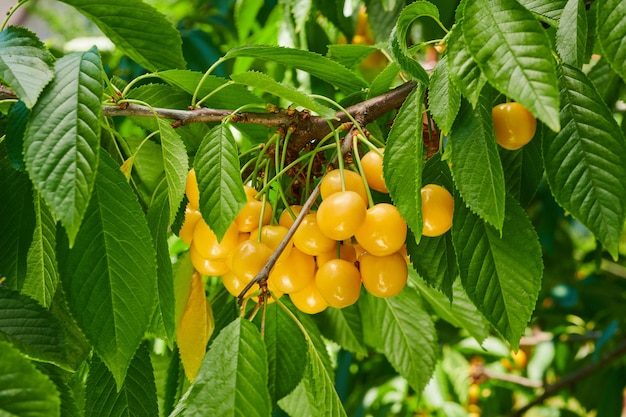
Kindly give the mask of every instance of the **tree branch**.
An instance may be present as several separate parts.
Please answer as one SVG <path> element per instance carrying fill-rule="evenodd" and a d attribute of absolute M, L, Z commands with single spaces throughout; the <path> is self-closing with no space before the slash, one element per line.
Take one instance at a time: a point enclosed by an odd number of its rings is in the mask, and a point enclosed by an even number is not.
<path fill-rule="evenodd" d="M 543 393 L 510 415 L 510 417 L 520 417 L 533 407 L 542 403 L 547 399 L 555 395 L 561 390 L 589 376 L 604 366 L 626 354 L 626 338 L 619 343 L 615 349 L 604 356 L 597 362 L 592 363 L 581 369 L 568 375 L 557 382 L 546 386 Z"/>
<path fill-rule="evenodd" d="M 174 120 L 173 126 L 182 126 L 194 123 L 218 122 L 227 117 L 231 117 L 231 121 L 237 123 L 259 124 L 274 127 L 293 128 L 292 142 L 295 147 L 301 147 L 308 143 L 319 139 L 330 133 L 331 129 L 326 120 L 319 116 L 312 116 L 307 112 L 302 112 L 280 109 L 276 111 L 264 113 L 254 112 L 241 112 L 236 114 L 229 110 L 210 109 L 206 108 L 183 110 L 160 108 L 151 109 L 140 105 L 126 103 L 122 106 L 103 106 L 103 112 L 104 116 L 133 116 L 154 117 L 155 112 L 161 118 Z M 413 80 L 383 94 L 346 108 L 346 112 L 341 111 L 336 113 L 332 123 L 335 128 L 343 123 L 351 121 L 348 114 L 357 119 L 360 123 L 367 124 L 379 118 L 384 114 L 400 107 L 416 84 Z"/>

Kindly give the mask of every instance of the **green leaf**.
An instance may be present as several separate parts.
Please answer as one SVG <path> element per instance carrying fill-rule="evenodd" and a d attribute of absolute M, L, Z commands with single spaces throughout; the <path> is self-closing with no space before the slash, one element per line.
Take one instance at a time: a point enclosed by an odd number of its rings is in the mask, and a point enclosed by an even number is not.
<path fill-rule="evenodd" d="M 59 394 L 54 384 L 15 349 L 8 343 L 0 342 L 0 376 L 0 415 L 8 417 L 60 417 L 60 401 Z"/>
<path fill-rule="evenodd" d="M 130 363 L 126 378 L 120 389 L 117 388 L 115 379 L 109 370 L 99 357 L 95 353 L 90 362 L 88 378 L 86 383 L 85 406 L 85 417 L 108 416 L 130 417 L 135 416 L 158 416 L 158 409 L 155 383 L 152 365 L 147 347 L 144 343 L 139 348 Z"/>
<path fill-rule="evenodd" d="M 367 87 L 367 83 L 354 73 L 343 66 L 323 56 L 313 52 L 298 49 L 270 46 L 245 46 L 232 49 L 225 55 L 223 59 L 230 59 L 238 57 L 247 57 L 254 58 L 276 62 L 280 64 L 297 68 L 333 85 L 345 92 L 350 93 Z"/>
<path fill-rule="evenodd" d="M 522 207 L 527 207 L 536 193 L 543 176 L 543 167 L 541 151 L 541 128 L 536 132 L 536 137 L 520 149 L 515 151 L 512 151 L 499 147 L 499 151 L 505 178 L 506 193 L 516 199 Z"/>
<path fill-rule="evenodd" d="M 616 259 L 625 215 L 623 203 L 626 199 L 626 141 L 611 112 L 586 76 L 579 70 L 565 64 L 560 72 L 561 99 L 562 107 L 560 116 L 563 129 L 557 134 L 544 130 L 543 151 L 544 165 L 548 182 L 557 202 L 588 228 L 603 244 Z"/>
<path fill-rule="evenodd" d="M 361 295 L 368 309 L 361 314 L 368 314 L 370 321 L 364 331 L 372 334 L 378 342 L 376 347 L 382 351 L 396 371 L 407 380 L 409 384 L 417 393 L 421 393 L 433 374 L 437 360 L 438 351 L 436 331 L 430 315 L 425 311 L 421 298 L 415 288 L 408 286 L 396 296 L 389 298 L 377 298 L 366 293 Z"/>
<path fill-rule="evenodd" d="M 333 60 L 348 68 L 356 67 L 363 59 L 378 49 L 377 47 L 371 45 L 349 44 L 343 44 L 339 45 L 328 45 L 328 58 Z"/>
<path fill-rule="evenodd" d="M 276 81 L 271 77 L 265 74 L 258 72 L 251 71 L 246 73 L 232 74 L 231 78 L 236 82 L 270 93 L 296 105 L 301 106 L 314 112 L 325 118 L 329 119 L 334 117 L 335 111 L 315 101 L 305 94 L 288 85 L 282 84 Z"/>
<path fill-rule="evenodd" d="M 140 0 L 60 0 L 65 3 L 71 5 L 99 27 L 106 36 L 138 64 L 151 71 L 176 68 L 183 69 L 186 65 L 182 53 L 182 42 L 179 31 L 175 29 L 165 16 L 148 4 Z"/>
<path fill-rule="evenodd" d="M 261 99 L 247 90 L 244 86 L 232 83 L 225 79 L 211 75 L 209 75 L 203 81 L 198 93 L 198 100 L 212 92 L 211 98 L 207 100 L 204 104 L 212 108 L 223 109 L 234 109 L 250 103 L 264 103 Z M 197 86 L 203 78 L 203 73 L 185 70 L 169 70 L 160 72 L 157 75 L 166 82 L 181 89 L 192 96 Z"/>
<path fill-rule="evenodd" d="M 429 77 L 425 70 L 418 61 L 413 58 L 410 53 L 406 42 L 408 34 L 413 22 L 418 18 L 427 16 L 439 22 L 439 9 L 433 4 L 426 1 L 419 1 L 406 6 L 402 11 L 399 16 L 395 27 L 391 34 L 391 43 L 394 56 L 403 69 L 408 72 L 411 76 L 425 85 L 429 84 Z"/>
<path fill-rule="evenodd" d="M 400 69 L 399 65 L 395 62 L 391 62 L 388 66 L 377 75 L 371 83 L 367 95 L 367 99 L 369 99 L 382 94 L 386 92 L 391 88 L 399 73 Z"/>
<path fill-rule="evenodd" d="M 411 92 L 398 112 L 388 138 L 383 157 L 384 176 L 391 198 L 417 239 L 418 241 L 422 233 L 421 202 L 422 171 L 424 162 L 422 123 L 422 115 L 424 88 L 421 84 Z"/>
<path fill-rule="evenodd" d="M 284 310 L 274 303 L 267 306 L 264 339 L 268 356 L 269 381 L 268 385 L 273 404 L 294 390 L 302 378 L 306 368 L 308 348 L 303 335 L 295 322 Z"/>
<path fill-rule="evenodd" d="M 502 229 L 505 213 L 505 188 L 503 168 L 499 156 L 492 123 L 490 102 L 484 94 L 474 110 L 466 104 L 462 105 L 460 113 L 456 120 L 449 137 L 446 152 L 449 156 L 448 160 L 456 186 L 465 203 L 478 215 L 498 230 Z"/>
<path fill-rule="evenodd" d="M 522 5 L 536 15 L 542 20 L 554 27 L 557 27 L 559 20 L 568 0 L 518 0 Z"/>
<path fill-rule="evenodd" d="M 31 245 L 36 222 L 33 200 L 33 191 L 32 186 L 26 174 L 13 169 L 0 143 L 0 201 L 4 202 L 0 206 L 0 254 L 0 275 L 7 278 L 6 286 L 11 289 L 20 290 L 26 278 L 27 272 L 27 258 L 29 249 Z"/>
<path fill-rule="evenodd" d="M 169 223 L 173 222 L 185 192 L 187 173 L 189 169 L 187 153 L 184 143 L 169 122 L 159 117 L 158 124 L 160 134 L 164 168 L 169 200 L 169 206 L 170 210 L 169 217 Z"/>
<path fill-rule="evenodd" d="M 466 47 L 465 38 L 462 31 L 461 22 L 459 22 L 450 32 L 447 44 L 448 67 L 449 72 L 452 82 L 461 93 L 471 103 L 473 107 L 476 107 L 481 92 L 487 80 Z"/>
<path fill-rule="evenodd" d="M 594 85 L 596 89 L 607 105 L 612 106 L 618 98 L 620 92 L 620 88 L 623 82 L 619 76 L 612 70 L 610 65 L 605 58 L 600 58 L 587 73 L 587 76 Z"/>
<path fill-rule="evenodd" d="M 67 55 L 55 62 L 56 77 L 45 90 L 32 110 L 25 138 L 25 148 L 24 153 L 26 166 L 34 185 L 38 189 L 54 215 L 64 225 L 72 245 L 79 229 L 92 192 L 98 161 L 100 134 L 101 97 L 103 93 L 101 61 L 98 52 L 95 48 L 86 52 Z"/>
<path fill-rule="evenodd" d="M 54 58 L 35 34 L 23 27 L 9 26 L 0 33 L 0 80 L 14 90 L 16 94 L 28 108 L 33 108 L 41 92 L 54 76 L 52 65 Z"/>
<path fill-rule="evenodd" d="M 278 405 L 290 415 L 304 415 L 312 417 L 346 417 L 346 413 L 335 389 L 334 382 L 334 376 L 327 367 L 327 357 L 325 345 L 316 344 L 311 330 L 307 329 L 304 336 L 308 344 L 308 365 L 302 380 L 293 392 L 279 401 Z"/>
<path fill-rule="evenodd" d="M 623 80 L 626 80 L 626 44 L 622 41 L 626 36 L 626 3 L 620 0 L 601 0 L 597 6 L 597 40 L 603 51 L 602 56 L 607 59 L 614 71 L 620 75 Z"/>
<path fill-rule="evenodd" d="M 152 326 L 153 330 L 158 330 L 156 334 L 172 343 L 175 338 L 176 321 L 175 320 L 175 307 L 174 280 L 171 261 L 168 244 L 168 216 L 169 208 L 167 196 L 163 193 L 152 205 L 148 210 L 147 217 L 148 226 L 152 236 L 156 252 L 157 292 L 158 299 L 157 304 L 152 321 Z"/>
<path fill-rule="evenodd" d="M 585 54 L 587 43 L 587 16 L 584 2 L 581 0 L 568 0 L 561 17 L 556 35 L 556 48 L 563 62 L 579 68 L 585 63 Z"/>
<path fill-rule="evenodd" d="M 541 286 L 543 266 L 541 249 L 535 230 L 524 210 L 513 200 L 508 198 L 506 202 L 506 215 L 501 233 L 492 226 L 485 223 L 467 207 L 465 202 L 457 195 L 455 199 L 455 214 L 452 230 L 453 241 L 458 259 L 461 281 L 469 297 L 479 310 L 511 345 L 514 350 L 518 348 L 520 338 L 533 312 Z"/>
<path fill-rule="evenodd" d="M 116 164 L 108 154 L 102 152 L 92 198 L 82 227 L 76 238 L 76 244 L 71 250 L 61 272 L 63 285 L 71 312 L 101 358 L 114 375 L 118 388 L 122 385 L 128 366 L 146 330 L 153 313 L 156 297 L 155 251 L 149 229 L 136 197 Z"/>
<path fill-rule="evenodd" d="M 179 257 L 173 279 L 174 283 L 175 307 L 175 323 L 178 324 L 183 314 L 191 289 L 192 276 L 195 270 L 192 263 L 188 252 L 185 252 Z"/>
<path fill-rule="evenodd" d="M 492 85 L 507 96 L 522 104 L 554 131 L 560 130 L 558 112 L 558 91 L 555 64 L 551 50 L 550 41 L 541 25 L 528 10 L 523 7 L 515 0 L 476 0 L 465 4 L 463 19 L 461 23 L 467 48 L 485 76 Z"/>
<path fill-rule="evenodd" d="M 10 342 L 28 357 L 36 360 L 56 364 L 67 369 L 68 364 L 64 354 L 64 346 L 65 342 L 60 325 L 50 312 L 40 305 L 34 299 L 10 290 L 0 290 L 0 332 L 0 340 Z"/>
<path fill-rule="evenodd" d="M 172 414 L 172 417 L 182 415 L 186 417 L 201 416 L 224 417 L 224 416 L 267 417 L 271 412 L 271 401 L 267 386 L 268 380 L 268 368 L 265 346 L 257 328 L 247 320 L 238 318 L 220 332 L 209 348 L 196 379 L 189 388 Z"/>
<path fill-rule="evenodd" d="M 257 17 L 259 12 L 263 6 L 264 2 L 263 0 L 237 0 L 235 4 L 234 13 L 234 21 L 237 28 L 237 32 L 240 43 L 244 43 L 250 32 L 255 26 Z"/>
<path fill-rule="evenodd" d="M 28 252 L 27 263 L 27 275 L 22 289 L 22 293 L 31 297 L 38 301 L 44 307 L 49 307 L 54 296 L 59 279 L 56 260 L 56 224 L 49 209 L 42 200 L 39 194 L 35 190 L 33 198 L 35 211 L 36 221 L 31 245 Z"/>
<path fill-rule="evenodd" d="M 451 81 L 448 69 L 448 62 L 447 55 L 444 55 L 435 67 L 431 76 L 428 98 L 428 108 L 439 128 L 441 128 L 443 134 L 449 133 L 452 128 L 452 125 L 459 111 L 461 102 L 461 97 L 459 92 Z"/>
<path fill-rule="evenodd" d="M 364 341 L 361 319 L 361 315 L 357 305 L 353 305 L 348 307 L 340 309 L 334 308 L 328 308 L 321 313 L 313 316 L 323 334 L 327 339 L 332 340 L 339 344 L 342 348 L 358 355 L 367 356 L 367 350 Z"/>
<path fill-rule="evenodd" d="M 460 280 L 455 280 L 452 286 L 452 300 L 446 295 L 434 289 L 430 286 L 419 276 L 411 272 L 409 276 L 411 280 L 415 285 L 423 298 L 440 318 L 457 327 L 464 329 L 481 344 L 489 335 L 490 325 L 471 301 L 462 286 Z"/>
<path fill-rule="evenodd" d="M 440 291 L 448 297 L 451 302 L 453 298 L 452 285 L 458 274 L 458 270 L 455 253 L 450 232 L 437 237 L 422 237 L 418 245 L 413 238 L 409 237 L 406 244 L 407 252 L 411 259 L 413 269 L 431 286 Z"/>
<path fill-rule="evenodd" d="M 295 25 L 295 29 L 296 33 L 302 31 L 308 19 L 312 9 L 313 0 L 291 0 L 290 5 L 291 13 L 293 14 Z"/>
<path fill-rule="evenodd" d="M 12 106 L 7 117 L 6 140 L 6 144 L 8 155 L 13 167 L 21 171 L 25 169 L 23 153 L 24 145 L 24 136 L 30 112 L 30 111 L 22 101 L 19 101 Z"/>
<path fill-rule="evenodd" d="M 246 198 L 243 188 L 243 184 L 241 179 L 237 145 L 231 131 L 227 125 L 219 124 L 210 131 L 204 138 L 197 152 L 194 162 L 194 166 L 200 191 L 200 210 L 204 219 L 220 240 L 246 202 Z"/>

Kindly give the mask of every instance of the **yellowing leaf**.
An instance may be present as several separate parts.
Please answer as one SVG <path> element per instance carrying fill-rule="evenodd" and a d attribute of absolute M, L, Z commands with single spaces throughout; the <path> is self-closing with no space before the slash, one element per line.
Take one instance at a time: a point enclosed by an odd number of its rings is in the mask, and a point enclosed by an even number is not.
<path fill-rule="evenodd" d="M 198 372 L 203 358 L 205 354 L 206 346 L 209 338 L 207 322 L 207 312 L 210 307 L 208 306 L 201 274 L 194 272 L 191 282 L 191 287 L 188 299 L 177 329 L 177 341 L 182 363 L 187 377 L 190 381 L 194 380 Z"/>

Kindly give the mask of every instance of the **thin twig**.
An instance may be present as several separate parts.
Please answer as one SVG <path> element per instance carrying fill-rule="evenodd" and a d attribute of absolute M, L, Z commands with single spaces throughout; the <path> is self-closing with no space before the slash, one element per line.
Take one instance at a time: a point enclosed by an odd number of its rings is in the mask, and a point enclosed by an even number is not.
<path fill-rule="evenodd" d="M 270 272 L 276 263 L 278 259 L 287 245 L 291 240 L 295 232 L 301 223 L 303 219 L 308 213 L 319 195 L 321 182 L 320 180 L 303 205 L 301 210 L 297 217 L 285 236 L 270 257 L 267 262 L 259 272 L 244 288 L 238 296 L 238 304 L 241 306 L 245 298 L 245 296 L 252 286 L 263 280 L 267 280 Z M 343 157 L 352 147 L 352 130 L 350 130 L 344 138 L 342 144 L 341 151 Z M 330 164 L 334 164 L 335 158 Z"/>
<path fill-rule="evenodd" d="M 533 407 L 542 403 L 547 399 L 555 395 L 561 390 L 589 376 L 604 366 L 626 354 L 626 338 L 619 343 L 615 349 L 604 356 L 598 361 L 590 364 L 568 375 L 557 382 L 546 386 L 543 393 L 510 415 L 510 417 L 520 417 Z"/>
<path fill-rule="evenodd" d="M 483 370 L 483 374 L 486 378 L 513 383 L 517 385 L 533 388 L 540 388 L 544 385 L 539 381 L 534 381 L 519 375 L 510 374 L 506 374 L 496 373 L 486 368 Z"/>

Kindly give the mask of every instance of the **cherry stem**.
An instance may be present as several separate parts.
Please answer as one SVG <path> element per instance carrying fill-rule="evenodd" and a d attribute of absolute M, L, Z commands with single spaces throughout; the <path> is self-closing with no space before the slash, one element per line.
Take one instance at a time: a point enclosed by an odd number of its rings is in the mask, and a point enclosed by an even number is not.
<path fill-rule="evenodd" d="M 287 245 L 291 240 L 295 232 L 313 205 L 320 192 L 321 181 L 319 181 L 303 205 L 302 209 L 294 221 L 293 225 L 289 229 L 287 233 L 270 257 L 267 262 L 254 278 L 246 285 L 237 298 L 240 307 L 245 298 L 245 294 L 256 284 L 268 279 L 269 273 L 276 263 L 278 259 Z M 352 130 L 343 139 L 341 150 L 341 156 L 345 155 L 352 147 L 352 139 L 353 135 Z M 334 164 L 337 160 L 333 160 L 330 164 Z"/>

